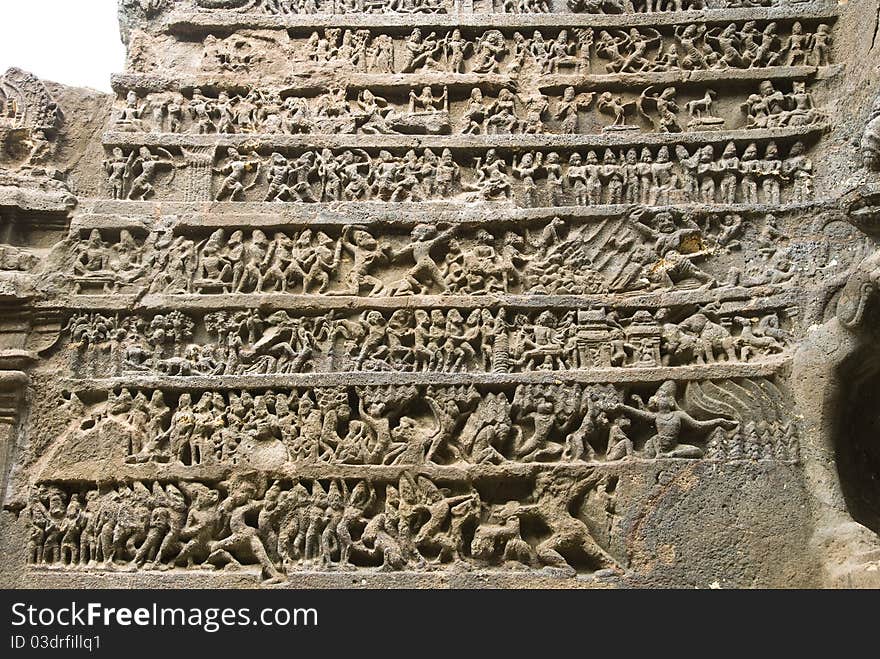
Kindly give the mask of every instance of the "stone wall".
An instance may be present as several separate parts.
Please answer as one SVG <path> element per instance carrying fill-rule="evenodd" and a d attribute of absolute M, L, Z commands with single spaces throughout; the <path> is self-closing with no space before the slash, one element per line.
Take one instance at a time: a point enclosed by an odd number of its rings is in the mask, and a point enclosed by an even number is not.
<path fill-rule="evenodd" d="M 877 2 L 782 2 L 519 2 L 211 0 L 120 1 L 120 22 L 129 57 L 109 96 L 54 85 L 12 68 L 1 80 L 0 237 L 0 429 L 3 467 L 0 584 L 17 587 L 397 587 L 786 587 L 877 585 L 880 456 L 872 413 L 880 364 L 875 350 L 878 129 Z"/>

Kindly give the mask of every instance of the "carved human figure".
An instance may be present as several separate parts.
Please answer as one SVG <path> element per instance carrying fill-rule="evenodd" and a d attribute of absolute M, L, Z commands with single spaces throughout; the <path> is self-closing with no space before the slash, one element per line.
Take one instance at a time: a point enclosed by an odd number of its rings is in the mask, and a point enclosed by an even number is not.
<path fill-rule="evenodd" d="M 525 206 L 530 207 L 536 207 L 540 205 L 538 195 L 538 189 L 535 179 L 538 173 L 543 170 L 543 156 L 542 152 L 532 153 L 534 152 L 524 153 L 518 164 L 515 159 L 512 168 L 513 172 L 522 180 L 523 184 L 522 189 Z"/>
<path fill-rule="evenodd" d="M 243 198 L 246 191 L 254 186 L 258 177 L 261 163 L 258 157 L 250 161 L 241 155 L 236 148 L 230 147 L 227 151 L 227 161 L 223 166 L 214 169 L 215 173 L 225 176 L 215 197 L 216 201 L 230 200 L 235 201 Z M 244 178 L 252 171 L 256 172 L 252 182 L 248 184 Z"/>
<path fill-rule="evenodd" d="M 189 486 L 183 485 L 184 489 L 190 497 L 191 502 L 184 525 L 180 532 L 180 540 L 184 543 L 178 555 L 173 559 L 173 564 L 185 562 L 186 567 L 192 567 L 207 560 L 211 552 L 211 544 L 220 531 L 222 523 L 221 514 L 218 507 L 219 501 L 219 494 L 216 490 L 200 484 Z"/>
<path fill-rule="evenodd" d="M 829 26 L 823 23 L 818 26 L 815 32 L 812 36 L 808 63 L 815 66 L 824 66 L 830 64 L 830 55 L 832 39 Z"/>
<path fill-rule="evenodd" d="M 523 133 L 529 133 L 534 134 L 542 132 L 543 123 L 540 118 L 546 110 L 547 102 L 543 96 L 529 98 L 526 102 L 526 118 L 521 122 L 517 116 L 516 102 L 512 91 L 506 88 L 499 90 L 497 99 L 491 102 L 486 110 L 486 132 L 490 133 L 506 135 L 516 132 L 519 126 Z"/>
<path fill-rule="evenodd" d="M 471 70 L 475 73 L 493 73 L 497 72 L 499 67 L 501 58 L 508 52 L 507 43 L 502 33 L 498 30 L 489 30 L 477 39 L 474 45 Z"/>
<path fill-rule="evenodd" d="M 174 164 L 173 156 L 166 150 L 160 147 L 156 147 L 157 151 L 163 158 L 153 154 L 149 147 L 144 146 L 137 151 L 138 155 L 130 162 L 129 172 L 141 171 L 130 183 L 129 187 L 128 200 L 145 200 L 154 194 L 156 180 L 160 170 L 166 168 L 171 170 L 173 175 L 179 165 Z"/>
<path fill-rule="evenodd" d="M 125 199 L 125 186 L 131 170 L 131 166 L 134 160 L 134 151 L 127 159 L 121 147 L 114 147 L 111 157 L 103 161 L 103 166 L 107 174 L 112 198 L 115 199 Z"/>
<path fill-rule="evenodd" d="M 668 457 L 695 458 L 703 456 L 703 450 L 693 445 L 680 443 L 682 430 L 689 428 L 698 431 L 708 431 L 718 427 L 731 430 L 738 426 L 738 421 L 720 418 L 706 421 L 698 421 L 679 408 L 676 398 L 677 387 L 675 382 L 670 380 L 663 383 L 649 401 L 647 409 L 624 404 L 616 406 L 616 409 L 636 419 L 654 424 L 656 432 L 645 444 L 645 457 L 661 458 Z"/>
<path fill-rule="evenodd" d="M 606 461 L 615 461 L 634 456 L 634 449 L 632 440 L 628 437 L 627 432 L 631 424 L 627 417 L 621 416 L 614 420 L 611 425 L 608 432 L 608 441 L 605 454 Z"/>
<path fill-rule="evenodd" d="M 284 580 L 284 576 L 271 561 L 256 528 L 250 525 L 247 520 L 250 514 L 258 511 L 263 504 L 256 497 L 256 491 L 253 485 L 243 481 L 234 486 L 228 497 L 220 505 L 221 514 L 228 515 L 230 535 L 222 540 L 209 541 L 208 546 L 210 551 L 208 562 L 223 561 L 234 565 L 239 563 L 235 555 L 245 558 L 256 558 L 263 570 L 268 582 L 276 582 Z"/>
<path fill-rule="evenodd" d="M 743 153 L 740 160 L 740 168 L 741 176 L 740 180 L 741 198 L 741 202 L 749 204 L 758 204 L 758 196 L 757 192 L 758 188 L 757 180 L 759 176 L 761 163 L 758 159 L 758 150 L 756 144 L 753 142 L 748 144 Z"/>
<path fill-rule="evenodd" d="M 587 110 L 593 100 L 593 94 L 591 93 L 577 95 L 574 87 L 570 86 L 564 89 L 562 98 L 557 105 L 554 118 L 561 121 L 560 129 L 562 133 L 574 134 L 580 132 L 578 128 L 579 120 L 579 113 L 583 110 Z"/>
<path fill-rule="evenodd" d="M 267 176 L 269 183 L 266 196 L 264 201 L 286 201 L 290 199 L 292 191 L 289 185 L 291 173 L 291 168 L 287 160 L 282 154 L 276 152 L 272 154 L 269 167 L 267 169 Z"/>

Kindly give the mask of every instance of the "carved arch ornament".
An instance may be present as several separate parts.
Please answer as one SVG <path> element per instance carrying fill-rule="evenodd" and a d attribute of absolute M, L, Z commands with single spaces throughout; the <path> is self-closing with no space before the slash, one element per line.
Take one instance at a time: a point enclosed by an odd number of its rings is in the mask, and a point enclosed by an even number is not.
<path fill-rule="evenodd" d="M 2 103 L 2 116 L 0 120 L 10 128 L 34 131 L 50 131 L 56 129 L 60 116 L 58 107 L 46 89 L 44 84 L 34 75 L 16 68 L 9 68 L 0 80 L 0 103 Z"/>

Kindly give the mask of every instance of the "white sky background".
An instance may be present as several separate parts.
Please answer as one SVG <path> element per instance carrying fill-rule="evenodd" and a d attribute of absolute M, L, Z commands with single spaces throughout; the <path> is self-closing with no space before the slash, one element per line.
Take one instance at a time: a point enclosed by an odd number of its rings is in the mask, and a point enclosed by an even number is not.
<path fill-rule="evenodd" d="M 72 86 L 85 87 L 110 92 L 110 74 L 123 72 L 125 51 L 120 39 L 117 15 L 117 0 L 0 0 L 0 75 L 13 65 L 35 74 L 40 78 Z"/>

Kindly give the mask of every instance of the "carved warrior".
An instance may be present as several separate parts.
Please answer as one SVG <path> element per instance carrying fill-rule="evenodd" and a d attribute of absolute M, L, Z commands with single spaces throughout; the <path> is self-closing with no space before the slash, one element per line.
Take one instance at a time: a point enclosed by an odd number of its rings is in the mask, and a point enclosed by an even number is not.
<path fill-rule="evenodd" d="M 865 132 L 853 145 L 831 91 L 865 89 L 866 75 L 843 50 L 858 39 L 836 33 L 868 21 L 837 21 L 844 8 L 812 4 L 587 0 L 464 3 L 384 0 L 127 0 L 120 5 L 130 55 L 111 100 L 63 90 L 12 68 L 0 81 L 0 272 L 7 311 L 0 338 L 0 430 L 6 538 L 26 538 L 18 547 L 1 543 L 4 583 L 58 581 L 86 587 L 128 571 L 132 583 L 156 585 L 179 571 L 194 583 L 273 584 L 344 571 L 381 584 L 387 571 L 406 572 L 417 586 L 431 573 L 455 572 L 465 582 L 536 586 L 567 577 L 563 585 L 876 585 L 876 451 L 871 417 L 879 371 L 873 334 L 878 283 L 880 105 L 863 109 Z M 861 91 L 846 92 L 856 113 Z"/>
<path fill-rule="evenodd" d="M 640 394 L 629 394 L 640 406 L 624 404 L 628 390 L 607 385 L 520 385 L 507 394 L 492 394 L 485 401 L 476 386 L 435 386 L 363 387 L 348 393 L 344 387 L 277 391 L 183 394 L 169 405 L 161 391 L 110 390 L 106 401 L 84 408 L 84 419 L 73 422 L 62 440 L 70 447 L 115 436 L 119 444 L 106 449 L 123 456 L 126 464 L 241 465 L 270 468 L 291 464 L 425 465 L 530 463 L 541 466 L 559 463 L 613 461 L 630 457 L 702 457 L 705 450 L 682 442 L 689 433 L 706 445 L 709 432 L 720 428 L 726 432 L 712 436 L 730 443 L 749 442 L 747 406 L 755 401 L 784 412 L 781 393 L 773 382 L 762 380 L 763 393 L 748 393 L 725 413 L 730 417 L 700 421 L 681 408 L 673 380 L 660 385 L 644 408 Z M 764 426 L 757 448 L 769 460 L 796 461 L 796 427 L 786 422 Z M 703 416 L 711 409 L 699 383 L 690 383 L 684 396 L 690 408 Z M 427 401 L 426 413 L 413 416 L 403 414 L 420 395 Z M 625 456 L 617 455 L 612 446 L 626 439 L 631 445 Z M 624 416 L 634 421 L 632 429 L 625 432 Z M 716 451 L 712 458 L 724 457 Z"/>
<path fill-rule="evenodd" d="M 75 205 L 65 171 L 56 165 L 59 143 L 59 132 L 63 124 L 63 113 L 44 83 L 33 75 L 16 68 L 10 68 L 0 79 L 0 191 L 1 204 L 15 214 L 15 207 L 27 210 L 65 210 Z M 0 252 L 5 257 L 0 270 L 29 270 L 37 256 L 16 247 L 12 227 L 17 221 L 11 217 L 6 223 L 4 244 Z"/>
<path fill-rule="evenodd" d="M 235 147 L 227 147 L 212 169 L 215 201 L 255 201 L 262 193 L 264 202 L 323 203 L 339 201 L 424 202 L 457 199 L 462 201 L 507 202 L 527 207 L 582 205 L 618 205 L 645 195 L 655 203 L 777 203 L 810 201 L 813 162 L 803 141 L 797 140 L 783 152 L 776 141 L 770 140 L 738 146 L 733 142 L 690 147 L 685 145 L 616 149 L 609 148 L 570 153 L 566 161 L 558 151 L 535 151 L 506 157 L 491 147 L 469 162 L 446 146 L 439 153 L 432 149 L 409 149 L 399 156 L 384 148 L 368 152 L 362 148 L 310 150 L 288 155 L 276 150 L 265 157 L 254 150 L 245 156 Z M 113 198 L 139 200 L 170 197 L 176 170 L 191 166 L 162 147 L 125 150 L 114 146 L 104 165 Z M 600 98 L 597 103 L 614 115 L 617 100 Z M 681 127 L 669 118 L 660 120 L 668 132 L 675 132 Z M 619 114 L 611 128 L 627 129 L 624 112 Z M 514 186 L 516 178 L 524 185 Z"/>

